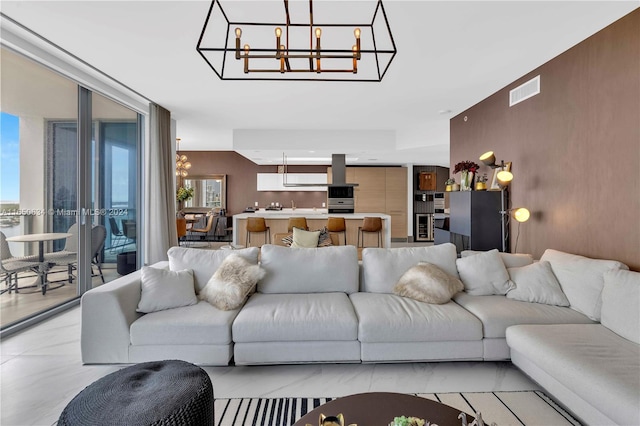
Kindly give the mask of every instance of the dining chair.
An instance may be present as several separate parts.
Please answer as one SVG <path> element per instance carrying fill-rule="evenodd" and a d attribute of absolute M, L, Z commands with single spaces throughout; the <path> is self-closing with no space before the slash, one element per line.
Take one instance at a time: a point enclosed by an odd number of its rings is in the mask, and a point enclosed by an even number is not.
<path fill-rule="evenodd" d="M 123 241 L 127 239 L 124 234 L 120 229 L 115 218 L 109 216 L 109 222 L 111 234 L 112 236 L 110 252 L 114 254 L 117 247 L 118 249 L 118 243 Z M 124 243 L 121 248 L 124 249 Z"/>
<path fill-rule="evenodd" d="M 362 226 L 358 227 L 358 238 L 357 247 L 365 247 L 364 246 L 364 233 L 378 233 L 378 247 L 381 247 L 382 235 L 382 219 L 379 217 L 364 217 Z M 360 244 L 360 240 L 362 236 L 362 246 Z"/>
<path fill-rule="evenodd" d="M 70 226 L 67 232 L 73 234 L 65 240 L 65 245 L 62 250 L 56 252 L 44 254 L 45 261 L 51 262 L 57 265 L 67 265 L 68 282 L 72 283 L 74 278 L 73 271 L 76 269 L 75 264 L 77 263 L 78 249 L 78 227 L 77 222 Z"/>
<path fill-rule="evenodd" d="M 346 236 L 346 222 L 344 217 L 329 217 L 327 220 L 327 229 L 329 233 L 340 233 L 344 234 L 344 245 L 347 245 Z"/>
<path fill-rule="evenodd" d="M 192 235 L 194 232 L 202 234 L 205 236 L 211 231 L 215 217 L 213 214 L 210 214 L 207 220 L 206 225 L 204 228 L 192 228 L 191 230 Z M 210 240 L 207 240 L 209 248 L 211 244 Z"/>
<path fill-rule="evenodd" d="M 179 245 L 182 241 L 183 238 L 187 236 L 187 220 L 184 218 L 177 218 L 176 220 L 176 224 L 178 241 Z"/>
<path fill-rule="evenodd" d="M 105 281 L 101 267 L 100 258 L 100 254 L 102 249 L 103 249 L 106 238 L 106 227 L 102 225 L 97 225 L 92 228 L 91 233 L 91 240 L 92 252 L 91 265 L 92 277 L 100 276 L 103 284 L 105 283 Z M 97 267 L 99 273 L 94 275 L 93 267 Z"/>
<path fill-rule="evenodd" d="M 5 283 L 5 288 L 0 290 L 0 294 L 13 291 L 18 292 L 18 273 L 32 270 L 36 268 L 40 265 L 35 256 L 20 257 L 16 257 L 11 254 L 9 246 L 4 233 L 0 231 L 0 272 Z"/>
<path fill-rule="evenodd" d="M 250 243 L 251 233 L 265 233 L 265 243 L 271 243 L 270 228 L 266 224 L 265 218 L 260 217 L 247 217 L 246 232 L 246 246 L 249 247 Z M 268 234 L 268 239 L 266 238 Z"/>

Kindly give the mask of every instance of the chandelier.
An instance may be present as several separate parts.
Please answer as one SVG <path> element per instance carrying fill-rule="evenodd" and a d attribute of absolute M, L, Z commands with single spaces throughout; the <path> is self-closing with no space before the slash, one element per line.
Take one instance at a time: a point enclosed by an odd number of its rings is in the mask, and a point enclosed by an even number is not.
<path fill-rule="evenodd" d="M 231 8 L 228 14 L 222 9 L 221 0 L 213 0 L 197 45 L 198 52 L 221 80 L 291 80 L 314 81 L 381 81 L 397 52 L 384 7 L 381 0 L 352 2 L 328 1 L 295 1 L 283 0 L 283 11 L 279 6 L 274 11 L 274 1 L 254 2 L 250 9 L 242 2 L 225 2 L 225 8 Z M 237 20 L 232 19 L 235 14 L 243 17 Z M 351 19 L 360 23 L 347 23 Z M 254 16 L 256 20 L 245 20 Z"/>
<path fill-rule="evenodd" d="M 188 171 L 191 167 L 191 163 L 188 160 L 187 156 L 179 153 L 179 144 L 181 140 L 180 138 L 177 138 L 176 159 L 176 177 L 184 177 L 188 176 Z"/>

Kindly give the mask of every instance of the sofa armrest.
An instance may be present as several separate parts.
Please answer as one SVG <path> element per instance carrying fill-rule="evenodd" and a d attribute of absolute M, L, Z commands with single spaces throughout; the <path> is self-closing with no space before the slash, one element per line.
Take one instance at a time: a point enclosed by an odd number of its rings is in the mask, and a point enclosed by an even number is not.
<path fill-rule="evenodd" d="M 130 274 L 88 291 L 81 298 L 81 344 L 82 360 L 84 364 L 101 363 L 129 363 L 130 325 L 144 314 L 136 312 L 141 295 L 141 275 L 139 270 Z M 159 268 L 168 267 L 168 262 L 160 262 L 152 266 Z"/>

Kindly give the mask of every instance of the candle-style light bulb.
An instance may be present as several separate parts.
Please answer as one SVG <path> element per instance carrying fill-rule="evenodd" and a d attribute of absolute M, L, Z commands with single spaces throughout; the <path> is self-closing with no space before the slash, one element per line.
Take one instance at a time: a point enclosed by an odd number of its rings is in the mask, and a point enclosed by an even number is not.
<path fill-rule="evenodd" d="M 353 73 L 356 74 L 357 74 L 357 66 L 358 50 L 359 50 L 357 45 L 353 45 L 352 49 L 353 53 Z"/>
<path fill-rule="evenodd" d="M 238 61 L 240 58 L 240 46 L 241 42 L 240 39 L 242 32 L 241 28 L 236 28 L 235 31 L 236 38 L 235 41 L 235 57 Z"/>
<path fill-rule="evenodd" d="M 359 60 L 361 59 L 361 51 L 360 53 L 361 47 L 361 40 L 360 38 L 361 32 L 360 28 L 355 28 L 354 33 L 354 35 L 356 39 L 357 55 L 356 59 Z"/>
<path fill-rule="evenodd" d="M 320 27 L 319 27 L 315 29 L 316 38 L 320 38 L 322 33 L 322 31 Z"/>
<path fill-rule="evenodd" d="M 249 60 L 249 56 L 250 46 L 247 44 L 245 44 L 244 47 L 245 56 L 244 57 L 244 73 L 247 74 L 249 73 L 249 63 L 248 65 Z"/>
<path fill-rule="evenodd" d="M 360 28 L 355 28 L 354 33 L 354 34 L 357 40 L 358 39 L 359 39 L 361 35 L 361 31 Z"/>
<path fill-rule="evenodd" d="M 276 59 L 280 59 L 281 57 L 280 41 L 281 41 L 282 30 L 280 27 L 276 27 L 275 29 L 276 41 Z"/>

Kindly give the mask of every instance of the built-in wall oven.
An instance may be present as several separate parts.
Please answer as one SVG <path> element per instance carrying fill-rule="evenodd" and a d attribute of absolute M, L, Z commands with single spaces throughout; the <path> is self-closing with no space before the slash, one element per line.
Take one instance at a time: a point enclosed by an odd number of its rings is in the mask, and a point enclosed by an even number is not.
<path fill-rule="evenodd" d="M 439 213 L 445 213 L 446 204 L 449 204 L 447 203 L 446 202 L 446 198 L 448 194 L 446 194 L 442 192 L 437 192 L 433 194 L 434 208 L 434 213 L 438 214 Z"/>
<path fill-rule="evenodd" d="M 328 198 L 328 213 L 354 213 L 354 187 L 351 185 L 330 185 L 327 190 Z"/>

